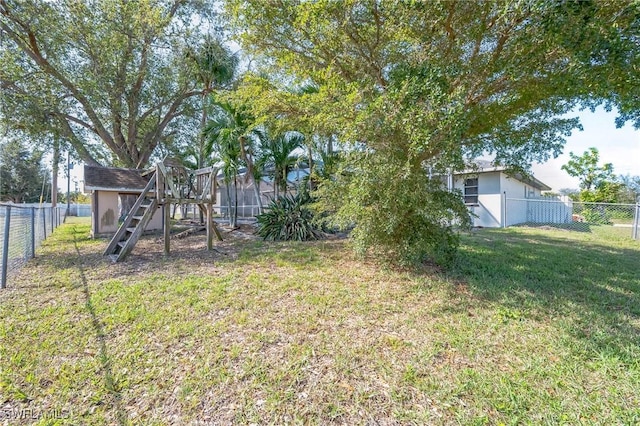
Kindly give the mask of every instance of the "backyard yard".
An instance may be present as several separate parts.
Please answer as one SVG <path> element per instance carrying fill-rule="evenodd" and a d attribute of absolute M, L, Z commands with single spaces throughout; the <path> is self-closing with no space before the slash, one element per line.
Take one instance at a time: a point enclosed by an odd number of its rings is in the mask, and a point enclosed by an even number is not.
<path fill-rule="evenodd" d="M 78 219 L 57 229 L 32 261 L 13 278 L 7 290 L 0 292 L 0 424 L 126 425 L 327 424 L 638 424 L 640 415 L 640 243 L 591 228 L 589 232 L 526 228 L 483 230 L 464 235 L 457 263 L 450 272 L 427 266 L 421 271 L 385 269 L 368 259 L 355 258 L 346 241 L 338 239 L 306 243 L 266 243 L 241 230 L 227 233 L 214 252 L 206 252 L 206 237 L 199 235 L 172 241 L 172 255 L 163 258 L 161 240 L 153 236 L 142 238 L 125 263 L 111 264 L 100 255 L 108 241 L 88 239 L 89 221 Z"/>

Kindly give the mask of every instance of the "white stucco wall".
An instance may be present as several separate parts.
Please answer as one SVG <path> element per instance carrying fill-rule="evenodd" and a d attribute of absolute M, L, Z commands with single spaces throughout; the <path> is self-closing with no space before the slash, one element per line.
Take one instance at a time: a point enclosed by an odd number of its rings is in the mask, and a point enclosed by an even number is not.
<path fill-rule="evenodd" d="M 475 205 L 469 205 L 468 208 L 477 217 L 472 217 L 472 225 L 478 227 L 502 227 L 502 211 L 501 182 L 501 172 L 485 172 L 472 175 L 459 175 L 454 177 L 454 189 L 459 189 L 464 195 L 464 182 L 466 178 L 478 177 L 478 203 Z"/>
<path fill-rule="evenodd" d="M 548 209 L 539 214 L 533 208 L 532 199 L 541 196 L 541 191 L 500 171 L 491 172 L 481 172 L 474 174 L 456 175 L 454 179 L 454 189 L 460 190 L 464 195 L 464 182 L 466 178 L 478 178 L 478 203 L 474 205 L 468 205 L 469 210 L 477 216 L 473 218 L 473 226 L 482 227 L 502 227 L 506 217 L 506 226 L 529 222 L 543 214 L 550 216 Z M 553 217 L 565 218 L 567 209 L 562 207 L 553 212 Z"/>
<path fill-rule="evenodd" d="M 482 194 L 478 196 L 478 204 L 473 206 L 469 206 L 469 210 L 477 216 L 472 218 L 474 227 L 502 227 L 502 196 L 499 194 Z"/>
<path fill-rule="evenodd" d="M 517 224 L 526 223 L 532 220 L 530 216 L 531 214 L 530 204 L 527 199 L 535 198 L 541 196 L 541 191 L 514 178 L 509 177 L 503 173 L 501 176 L 501 188 L 507 199 L 506 206 L 506 227 Z"/>

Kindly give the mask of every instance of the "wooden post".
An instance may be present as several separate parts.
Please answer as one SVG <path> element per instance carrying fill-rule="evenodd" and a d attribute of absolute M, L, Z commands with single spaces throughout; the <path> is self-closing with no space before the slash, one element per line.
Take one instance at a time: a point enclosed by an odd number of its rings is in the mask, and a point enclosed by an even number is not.
<path fill-rule="evenodd" d="M 169 255 L 170 251 L 170 203 L 168 199 L 166 199 L 163 205 L 163 223 L 164 245 L 164 255 Z"/>
<path fill-rule="evenodd" d="M 156 198 L 158 202 L 159 203 L 163 203 L 162 199 L 164 198 L 164 186 L 163 177 L 159 167 L 156 166 Z"/>
<path fill-rule="evenodd" d="M 212 205 L 210 202 L 206 204 L 206 223 L 207 245 L 207 249 L 212 251 L 213 247 L 213 237 L 214 231 L 213 216 L 213 212 Z"/>
<path fill-rule="evenodd" d="M 210 198 L 209 197 L 210 203 L 210 208 L 217 200 L 216 196 L 217 190 L 216 184 L 217 185 L 216 179 L 217 171 L 219 169 L 213 169 L 211 173 Z M 223 241 L 222 236 L 215 223 L 214 224 L 212 220 L 212 226 L 216 236 L 219 241 Z"/>

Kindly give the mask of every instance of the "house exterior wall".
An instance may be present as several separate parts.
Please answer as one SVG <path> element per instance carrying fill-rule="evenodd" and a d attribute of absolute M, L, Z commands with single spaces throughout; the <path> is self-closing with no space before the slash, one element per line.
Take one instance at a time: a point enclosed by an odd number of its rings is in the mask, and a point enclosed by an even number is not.
<path fill-rule="evenodd" d="M 478 203 L 473 205 L 469 204 L 468 209 L 476 216 L 472 218 L 472 225 L 476 227 L 501 227 L 503 218 L 502 209 L 503 199 L 501 193 L 502 173 L 498 171 L 495 172 L 483 172 L 475 174 L 463 175 L 458 175 L 454 177 L 454 189 L 457 189 L 464 193 L 464 183 L 466 178 L 473 177 L 478 177 Z"/>
<path fill-rule="evenodd" d="M 479 182 L 479 186 L 478 191 L 480 195 L 494 195 L 500 193 L 501 183 L 501 172 L 489 172 L 487 173 L 482 173 L 478 175 Z"/>
<path fill-rule="evenodd" d="M 506 227 L 531 221 L 531 214 L 530 203 L 525 201 L 519 202 L 513 200 L 522 200 L 534 198 L 542 196 L 540 190 L 518 180 L 508 176 L 502 172 L 501 177 L 501 188 L 508 201 L 506 207 Z"/>
<path fill-rule="evenodd" d="M 91 211 L 92 223 L 92 236 L 95 236 L 105 234 L 112 234 L 117 231 L 119 224 L 119 198 L 117 192 L 99 191 L 94 191 L 92 198 L 92 207 Z"/>
<path fill-rule="evenodd" d="M 91 216 L 92 227 L 91 232 L 92 237 L 113 235 L 117 230 L 120 224 L 120 201 L 119 197 L 120 193 L 113 191 L 101 191 L 99 190 L 92 193 Z M 146 227 L 145 231 L 159 230 L 163 228 L 162 208 L 160 206 L 153 215 Z"/>
<path fill-rule="evenodd" d="M 516 179 L 509 177 L 505 174 L 501 174 L 501 186 L 502 192 L 505 196 L 505 197 L 510 199 L 517 198 L 521 199 L 526 197 L 527 191 L 526 185 Z M 505 226 L 509 226 L 520 223 L 526 222 L 527 218 L 527 208 L 526 203 L 509 203 L 506 207 L 509 211 L 506 215 L 506 222 Z"/>
<path fill-rule="evenodd" d="M 502 227 L 502 208 L 503 198 L 499 193 L 497 194 L 482 194 L 478 196 L 478 205 L 469 206 L 469 210 L 478 217 L 472 217 L 473 226 L 478 227 Z"/>
<path fill-rule="evenodd" d="M 149 222 L 145 228 L 145 231 L 152 231 L 159 230 L 163 229 L 163 217 L 162 206 L 159 206 L 153 214 L 153 215 Z"/>

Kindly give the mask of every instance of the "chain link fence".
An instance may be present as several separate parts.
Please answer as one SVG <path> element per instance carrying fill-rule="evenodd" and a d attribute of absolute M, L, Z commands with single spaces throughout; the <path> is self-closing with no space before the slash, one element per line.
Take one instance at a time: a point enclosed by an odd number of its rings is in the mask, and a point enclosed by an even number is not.
<path fill-rule="evenodd" d="M 1 275 L 0 288 L 6 288 L 7 278 L 10 273 L 23 266 L 27 261 L 35 256 L 35 251 L 40 245 L 58 226 L 64 222 L 66 208 L 60 207 L 53 208 L 48 206 L 18 204 L 0 204 L 0 243 Z"/>
<path fill-rule="evenodd" d="M 640 204 L 622 204 L 600 203 L 578 202 L 567 199 L 542 197 L 538 198 L 513 199 L 507 197 L 505 205 L 505 226 L 523 225 L 538 226 L 542 225 L 585 232 L 589 232 L 595 227 L 631 237 L 637 240 L 640 236 Z"/>

